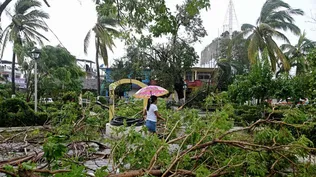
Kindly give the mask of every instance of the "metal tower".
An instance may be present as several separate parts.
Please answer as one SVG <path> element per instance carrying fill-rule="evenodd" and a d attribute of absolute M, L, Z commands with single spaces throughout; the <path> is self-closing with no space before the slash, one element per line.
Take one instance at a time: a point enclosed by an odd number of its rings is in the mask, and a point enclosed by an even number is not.
<path fill-rule="evenodd" d="M 224 32 L 228 31 L 231 36 L 233 32 L 237 30 L 241 30 L 239 28 L 239 26 L 236 13 L 234 5 L 233 0 L 230 0 L 229 3 L 225 18 L 224 24 L 223 27 L 223 32 Z"/>

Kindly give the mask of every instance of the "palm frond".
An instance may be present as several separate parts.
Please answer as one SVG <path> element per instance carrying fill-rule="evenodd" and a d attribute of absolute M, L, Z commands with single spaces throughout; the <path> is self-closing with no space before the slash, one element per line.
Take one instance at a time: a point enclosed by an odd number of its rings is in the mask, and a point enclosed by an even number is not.
<path fill-rule="evenodd" d="M 91 34 L 91 30 L 89 30 L 84 39 L 84 53 L 87 54 L 88 53 L 88 49 L 90 41 Z"/>
<path fill-rule="evenodd" d="M 115 46 L 113 38 L 113 35 L 117 35 L 119 33 L 115 28 L 118 23 L 116 19 L 108 17 L 103 16 L 99 16 L 96 24 L 87 34 L 84 40 L 84 52 L 87 53 L 87 49 L 90 41 L 91 31 L 93 31 L 94 32 L 97 39 L 96 44 L 96 48 L 100 49 L 99 50 L 99 55 L 102 56 L 103 60 L 104 60 L 104 64 L 108 65 L 108 51 L 106 50 L 110 49 L 113 53 L 113 46 Z"/>
<path fill-rule="evenodd" d="M 290 14 L 295 15 L 301 15 L 301 16 L 305 14 L 305 12 L 303 10 L 299 9 L 290 9 L 289 12 Z"/>
<path fill-rule="evenodd" d="M 24 43 L 32 44 L 30 43 L 35 44 L 35 42 L 31 39 L 29 35 L 24 35 L 24 39 L 26 42 Z"/>
<path fill-rule="evenodd" d="M 260 34 L 260 35 L 264 36 L 268 35 L 270 36 L 274 34 L 275 30 L 275 29 L 268 24 L 266 23 L 262 23 L 258 26 L 258 30 L 257 30 Z"/>
<path fill-rule="evenodd" d="M 35 29 L 27 27 L 24 28 L 28 30 L 31 32 L 36 36 L 44 39 L 47 41 L 49 41 L 49 39 L 44 36 L 44 35 L 40 33 Z"/>
<path fill-rule="evenodd" d="M 267 37 L 266 40 L 269 46 L 274 52 L 278 58 L 281 62 L 285 71 L 289 71 L 290 70 L 290 66 L 288 61 L 286 57 L 276 43 L 271 37 Z"/>
<path fill-rule="evenodd" d="M 295 47 L 290 44 L 282 44 L 280 47 L 281 50 L 284 51 L 294 51 L 297 49 Z"/>
<path fill-rule="evenodd" d="M 307 53 L 310 50 L 316 47 L 316 42 L 311 40 L 307 38 L 306 39 L 306 34 L 305 30 L 301 36 L 300 36 L 297 46 L 295 47 L 299 48 L 297 49 L 303 53 Z"/>
<path fill-rule="evenodd" d="M 261 10 L 261 12 L 259 17 L 257 21 L 257 24 L 266 22 L 266 21 L 271 14 L 278 9 L 283 8 L 289 9 L 291 8 L 289 4 L 284 2 L 285 1 L 279 0 L 267 0 L 263 6 Z"/>
<path fill-rule="evenodd" d="M 256 63 L 256 55 L 255 57 L 257 50 L 258 52 L 259 47 L 260 43 L 259 45 L 260 41 L 259 36 L 255 35 L 253 35 L 250 41 L 248 48 L 248 57 L 250 61 L 252 64 Z"/>
<path fill-rule="evenodd" d="M 118 25 L 118 21 L 116 19 L 108 17 L 102 16 L 100 18 L 99 16 L 97 23 L 103 26 L 103 27 L 110 26 L 110 27 L 114 27 Z"/>
<path fill-rule="evenodd" d="M 230 43 L 233 45 L 238 41 L 241 39 L 242 39 L 246 36 L 244 35 L 248 35 L 251 31 L 252 33 L 252 30 L 248 31 L 243 31 L 238 34 L 235 36 L 234 35 Z"/>
<path fill-rule="evenodd" d="M 266 23 L 277 21 L 283 22 L 287 22 L 292 23 L 294 22 L 294 18 L 291 15 L 288 10 L 284 10 L 282 11 L 274 12 L 274 13 L 268 16 L 265 22 Z"/>
<path fill-rule="evenodd" d="M 1 42 L 2 40 L 2 46 L 0 60 L 2 60 L 4 52 L 4 51 L 6 47 L 7 42 L 9 41 L 10 33 L 8 30 L 4 30 L 1 35 L 0 40 Z"/>
<path fill-rule="evenodd" d="M 109 32 L 107 31 L 101 26 L 97 24 L 95 28 L 94 27 L 94 32 L 95 32 L 97 37 L 99 38 L 101 42 L 107 46 L 112 52 L 112 46 L 115 46 L 113 39 L 111 35 L 112 34 L 107 33 Z"/>
<path fill-rule="evenodd" d="M 296 35 L 300 35 L 301 31 L 299 27 L 292 23 L 284 22 L 280 22 L 276 21 L 272 23 L 269 23 L 270 26 L 276 29 L 280 29 L 284 31 L 288 31 L 289 30 Z"/>
<path fill-rule="evenodd" d="M 24 14 L 32 8 L 37 7 L 41 7 L 41 2 L 40 2 L 36 0 L 18 0 L 16 4 L 15 5 L 15 9 L 14 7 L 15 14 Z"/>
<path fill-rule="evenodd" d="M 24 37 L 26 38 L 28 42 L 30 42 L 34 40 L 35 40 L 42 46 L 44 45 L 43 40 L 41 39 L 46 39 L 44 40 L 49 41 L 46 37 L 39 33 L 37 34 L 38 33 L 34 33 L 33 29 L 32 29 L 27 28 L 22 31 L 24 33 Z M 32 38 L 33 40 L 31 40 Z"/>
<path fill-rule="evenodd" d="M 37 18 L 49 19 L 50 15 L 49 17 L 49 14 L 43 11 L 35 9 L 35 10 L 30 11 L 23 15 L 23 18 L 26 20 L 39 19 Z"/>
<path fill-rule="evenodd" d="M 23 22 L 25 26 L 26 25 L 27 25 L 30 27 L 32 27 L 32 25 L 28 25 L 28 24 L 35 24 L 35 26 L 33 27 L 45 30 L 44 28 L 49 28 L 46 22 L 40 19 L 31 19 L 33 20 L 28 20 Z"/>
<path fill-rule="evenodd" d="M 100 41 L 99 49 L 101 57 L 102 57 L 104 65 L 106 65 L 107 67 L 108 63 L 108 56 L 107 45 L 103 43 Z"/>
<path fill-rule="evenodd" d="M 275 37 L 284 41 L 289 44 L 290 44 L 290 42 L 288 38 L 282 33 L 278 31 L 275 30 L 273 34 L 273 37 Z"/>
<path fill-rule="evenodd" d="M 306 38 L 306 33 L 304 30 L 303 32 L 300 36 L 298 41 L 297 46 L 298 47 L 300 48 L 303 44 L 303 43 Z"/>
<path fill-rule="evenodd" d="M 120 32 L 117 30 L 113 28 L 105 27 L 104 30 L 108 32 L 110 34 L 115 36 L 119 34 Z"/>
<path fill-rule="evenodd" d="M 243 24 L 241 27 L 241 31 L 253 30 L 255 27 L 254 25 L 248 24 Z"/>
<path fill-rule="evenodd" d="M 40 24 L 42 23 L 36 22 L 26 22 L 25 21 L 24 26 L 26 26 L 35 30 L 40 29 L 46 31 L 48 31 L 48 27 L 45 25 Z"/>

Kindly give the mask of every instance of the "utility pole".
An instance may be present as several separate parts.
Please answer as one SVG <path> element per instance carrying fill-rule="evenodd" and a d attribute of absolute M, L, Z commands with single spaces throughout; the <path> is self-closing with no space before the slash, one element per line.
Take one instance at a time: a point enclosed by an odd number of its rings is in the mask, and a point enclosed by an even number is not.
<path fill-rule="evenodd" d="M 34 75 L 35 81 L 35 105 L 34 103 L 35 108 L 34 109 L 36 113 L 37 111 L 37 101 L 38 103 L 37 96 L 37 62 L 35 59 L 35 77 Z"/>

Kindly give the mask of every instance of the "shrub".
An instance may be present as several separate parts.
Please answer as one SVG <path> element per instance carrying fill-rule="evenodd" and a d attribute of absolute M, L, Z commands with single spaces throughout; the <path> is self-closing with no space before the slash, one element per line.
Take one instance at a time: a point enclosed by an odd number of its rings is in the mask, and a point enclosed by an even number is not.
<path fill-rule="evenodd" d="M 35 113 L 25 101 L 19 99 L 13 98 L 15 99 L 8 99 L 0 103 L 0 127 L 5 127 L 24 126 L 28 126 L 43 125 L 45 121 L 46 123 L 47 117 L 48 119 L 47 114 L 43 113 L 39 113 L 35 114 Z"/>
<path fill-rule="evenodd" d="M 36 118 L 35 123 L 38 125 L 44 125 L 48 120 L 48 114 L 43 112 L 39 112 L 37 113 L 36 114 Z"/>
<path fill-rule="evenodd" d="M 7 98 L 10 98 L 10 95 L 8 91 L 3 89 L 1 89 L 0 92 L 0 100 Z"/>
<path fill-rule="evenodd" d="M 248 125 L 253 122 L 257 121 L 258 119 L 262 118 L 262 108 L 261 108 L 257 106 L 241 105 L 235 105 L 235 114 L 234 118 L 235 120 L 235 124 L 240 125 L 244 125 L 242 126 Z"/>
<path fill-rule="evenodd" d="M 108 102 L 106 98 L 102 96 L 99 96 L 98 101 L 99 101 L 103 104 L 108 104 Z"/>
<path fill-rule="evenodd" d="M 34 104 L 36 103 L 32 102 L 27 102 L 27 104 L 33 111 L 34 109 Z"/>
<path fill-rule="evenodd" d="M 207 95 L 208 97 L 207 88 L 203 87 L 199 89 L 195 91 L 194 91 L 189 95 L 191 96 L 187 98 L 188 103 L 187 104 L 188 107 L 193 108 L 198 108 L 196 109 L 203 108 L 204 106 L 204 101 L 207 97 Z"/>
<path fill-rule="evenodd" d="M 67 92 L 63 95 L 62 100 L 65 102 L 63 103 L 70 102 L 78 102 L 78 96 L 76 92 Z"/>

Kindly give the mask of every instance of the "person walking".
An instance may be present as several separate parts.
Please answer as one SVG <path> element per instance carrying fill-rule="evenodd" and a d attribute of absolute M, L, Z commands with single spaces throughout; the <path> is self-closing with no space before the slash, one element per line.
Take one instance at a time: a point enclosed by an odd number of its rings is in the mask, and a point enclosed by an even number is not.
<path fill-rule="evenodd" d="M 154 133 L 156 133 L 157 121 L 157 119 L 161 119 L 165 121 L 165 119 L 161 117 L 162 116 L 158 113 L 158 109 L 157 104 L 158 100 L 157 96 L 152 95 L 148 100 L 147 109 L 144 110 L 144 116 L 146 116 L 146 126 L 149 132 Z"/>

